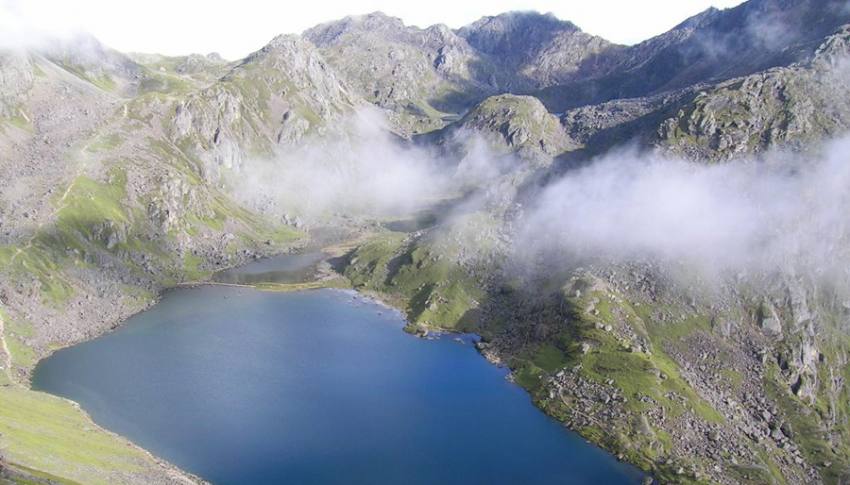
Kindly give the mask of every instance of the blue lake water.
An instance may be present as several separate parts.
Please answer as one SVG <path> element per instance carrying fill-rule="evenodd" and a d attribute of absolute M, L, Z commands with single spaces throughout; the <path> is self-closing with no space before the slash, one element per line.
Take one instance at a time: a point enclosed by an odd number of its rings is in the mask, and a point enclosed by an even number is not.
<path fill-rule="evenodd" d="M 450 337 L 427 341 L 404 333 L 401 315 L 351 293 L 334 289 L 280 294 L 241 288 L 208 286 L 168 292 L 157 306 L 134 317 L 113 333 L 58 352 L 37 366 L 33 387 L 75 400 L 101 424 L 183 468 L 217 484 L 549 484 L 638 484 L 643 475 L 568 431 L 534 407 L 525 391 L 505 380 L 505 372 L 482 359 L 471 343 L 461 343 Z"/>

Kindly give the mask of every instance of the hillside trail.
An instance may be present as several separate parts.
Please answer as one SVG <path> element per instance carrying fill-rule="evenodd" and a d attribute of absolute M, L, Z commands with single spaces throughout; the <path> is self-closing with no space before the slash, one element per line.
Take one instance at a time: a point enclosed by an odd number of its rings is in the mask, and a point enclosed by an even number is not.
<path fill-rule="evenodd" d="M 20 255 L 32 248 L 33 243 L 38 237 L 38 235 L 47 224 L 52 222 L 59 213 L 68 206 L 66 202 L 69 195 L 74 188 L 87 165 L 84 158 L 75 167 L 71 182 L 62 194 L 55 206 L 38 224 L 32 235 L 24 246 L 15 249 L 15 252 L 9 260 L 9 266 L 13 265 Z M 90 144 L 88 142 L 79 152 L 84 153 L 88 149 Z M 24 263 L 25 268 L 27 263 Z"/>

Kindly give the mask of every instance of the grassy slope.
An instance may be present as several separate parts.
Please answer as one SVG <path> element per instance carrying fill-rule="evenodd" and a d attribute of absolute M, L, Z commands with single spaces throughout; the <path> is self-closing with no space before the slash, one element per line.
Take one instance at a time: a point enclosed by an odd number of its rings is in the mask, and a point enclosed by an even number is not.
<path fill-rule="evenodd" d="M 387 232 L 378 235 L 358 248 L 350 258 L 344 274 L 352 283 L 353 287 L 362 291 L 379 293 L 385 298 L 406 311 L 409 322 L 406 330 L 413 332 L 446 329 L 458 331 L 475 331 L 473 316 L 483 293 L 478 284 L 441 251 L 426 244 L 414 244 L 405 233 Z"/>
<path fill-rule="evenodd" d="M 155 465 L 148 454 L 122 438 L 104 431 L 95 425 L 75 404 L 63 399 L 29 390 L 16 384 L 0 388 L 0 441 L 5 459 L 15 464 L 26 464 L 26 469 L 42 471 L 69 481 L 90 484 L 105 483 L 144 482 L 146 475 Z"/>

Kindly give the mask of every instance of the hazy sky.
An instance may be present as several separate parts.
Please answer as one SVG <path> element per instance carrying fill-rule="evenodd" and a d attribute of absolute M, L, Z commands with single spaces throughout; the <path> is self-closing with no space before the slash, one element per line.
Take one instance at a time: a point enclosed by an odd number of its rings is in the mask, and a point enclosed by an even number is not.
<path fill-rule="evenodd" d="M 724 8 L 740 4 L 741 0 L 424 0 L 412 2 L 395 0 L 302 0 L 297 2 L 250 0 L 156 0 L 134 1 L 110 0 L 0 0 L 0 44 L 24 43 L 39 35 L 87 31 L 118 50 L 172 54 L 216 51 L 231 59 L 239 58 L 261 47 L 279 33 L 298 33 L 316 24 L 354 14 L 362 14 L 378 10 L 403 19 L 406 23 L 421 26 L 444 23 L 452 27 L 458 27 L 484 16 L 512 10 L 534 10 L 553 13 L 561 19 L 571 20 L 584 30 L 619 43 L 634 43 L 664 32 L 686 18 L 712 6 Z"/>

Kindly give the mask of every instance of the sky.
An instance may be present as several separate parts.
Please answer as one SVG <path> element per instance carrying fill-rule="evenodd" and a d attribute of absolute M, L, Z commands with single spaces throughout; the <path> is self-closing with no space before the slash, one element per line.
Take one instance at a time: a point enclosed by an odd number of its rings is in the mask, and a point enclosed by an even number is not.
<path fill-rule="evenodd" d="M 668 30 L 686 18 L 710 7 L 727 8 L 743 2 L 738 0 L 432 0 L 411 2 L 395 0 L 302 0 L 297 2 L 252 0 L 157 0 L 135 1 L 109 0 L 0 0 L 0 46 L 24 44 L 44 35 L 66 35 L 76 32 L 88 32 L 109 46 L 125 52 L 154 52 L 170 55 L 217 52 L 229 59 L 238 59 L 260 48 L 276 35 L 283 33 L 298 33 L 317 24 L 348 16 L 378 11 L 401 18 L 408 24 L 423 27 L 441 22 L 455 28 L 467 24 L 483 16 L 514 10 L 534 10 L 544 13 L 551 12 L 561 19 L 572 21 L 585 31 L 618 43 L 633 44 Z"/>

